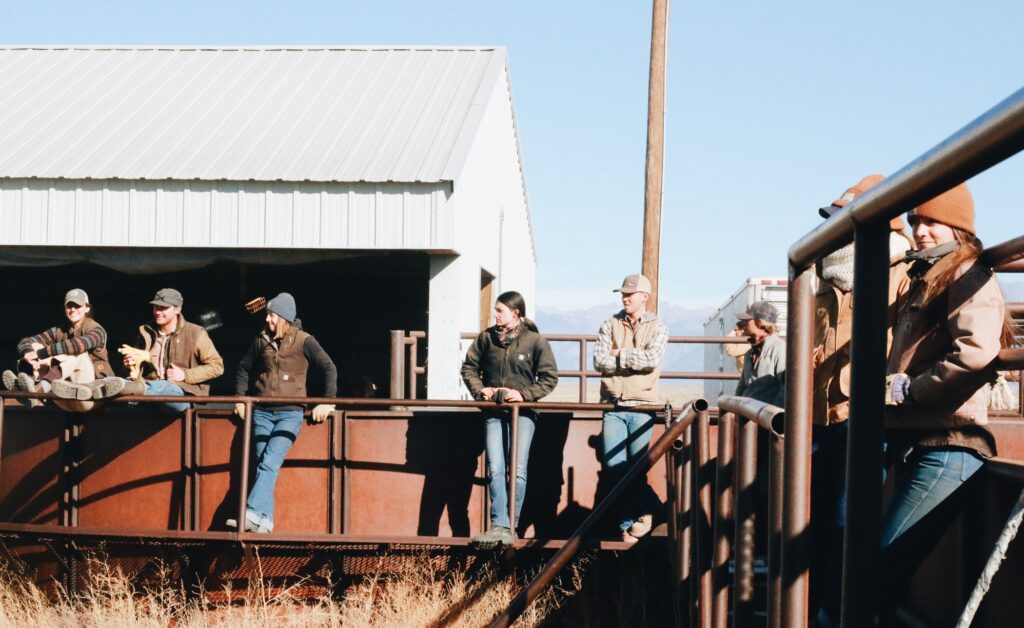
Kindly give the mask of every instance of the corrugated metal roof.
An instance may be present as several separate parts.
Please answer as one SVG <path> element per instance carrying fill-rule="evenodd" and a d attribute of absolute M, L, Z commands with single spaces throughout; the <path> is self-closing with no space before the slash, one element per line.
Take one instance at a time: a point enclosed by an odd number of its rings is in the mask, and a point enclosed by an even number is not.
<path fill-rule="evenodd" d="M 354 48 L 46 47 L 0 47 L 0 177 L 22 178 L 231 180 L 238 181 L 429 182 L 450 181 L 458 171 L 480 116 L 484 98 L 506 67 L 504 48 Z"/>

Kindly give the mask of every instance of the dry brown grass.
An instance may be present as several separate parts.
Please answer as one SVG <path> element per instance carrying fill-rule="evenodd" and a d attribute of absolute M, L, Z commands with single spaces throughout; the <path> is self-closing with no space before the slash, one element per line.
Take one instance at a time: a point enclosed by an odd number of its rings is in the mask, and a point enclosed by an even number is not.
<path fill-rule="evenodd" d="M 199 628 L 242 625 L 307 626 L 369 626 L 387 628 L 453 625 L 462 626 L 485 626 L 509 603 L 524 582 L 511 575 L 497 572 L 497 562 L 471 572 L 461 568 L 442 573 L 428 556 L 421 557 L 403 574 L 375 574 L 349 587 L 339 601 L 326 594 L 317 599 L 299 599 L 295 594 L 306 582 L 284 590 L 270 588 L 257 581 L 246 591 L 225 591 L 229 603 L 213 604 L 202 594 L 190 600 L 183 588 L 165 576 L 157 579 L 156 584 L 140 585 L 96 558 L 89 563 L 90 578 L 75 596 L 59 588 L 49 596 L 34 584 L 10 573 L 0 574 L 0 626 L 87 626 L 96 628 L 138 626 Z M 547 590 L 523 615 L 516 626 L 533 626 L 547 622 L 560 606 L 583 588 L 585 559 L 569 568 L 557 587 Z"/>

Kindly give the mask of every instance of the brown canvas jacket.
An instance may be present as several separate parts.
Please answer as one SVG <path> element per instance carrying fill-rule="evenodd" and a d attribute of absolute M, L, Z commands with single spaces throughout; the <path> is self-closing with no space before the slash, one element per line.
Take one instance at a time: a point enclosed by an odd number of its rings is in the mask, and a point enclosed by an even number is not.
<path fill-rule="evenodd" d="M 912 378 L 910 388 L 911 404 L 886 407 L 886 425 L 890 428 L 944 428 L 987 423 L 987 395 L 983 385 L 996 377 L 992 365 L 1001 348 L 1000 338 L 1005 312 L 1005 301 L 992 271 L 977 261 L 961 264 L 960 276 L 943 292 L 926 302 L 924 297 L 928 284 L 954 260 L 947 256 L 938 262 L 919 279 L 912 282 L 910 290 L 901 304 L 888 365 L 888 373 L 906 373 Z"/>
<path fill-rule="evenodd" d="M 821 280 L 816 296 L 814 372 L 814 410 L 813 415 L 815 424 L 828 425 L 845 421 L 849 419 L 850 367 L 853 303 L 852 292 L 844 292 L 828 282 Z M 909 290 L 910 282 L 907 273 L 909 265 L 899 258 L 891 262 L 889 276 L 887 350 L 892 346 L 892 330 L 895 325 L 900 300 Z"/>
<path fill-rule="evenodd" d="M 515 389 L 522 394 L 524 401 L 537 401 L 550 394 L 558 383 L 556 361 L 548 341 L 539 334 L 522 325 L 517 336 L 504 342 L 500 341 L 497 327 L 493 326 L 480 333 L 467 352 L 461 371 L 462 378 L 467 388 L 475 398 L 484 387 Z"/>
<path fill-rule="evenodd" d="M 209 395 L 209 381 L 224 373 L 223 359 L 217 351 L 205 329 L 198 325 L 186 322 L 183 316 L 179 315 L 177 329 L 170 336 L 164 355 L 165 368 L 174 364 L 185 370 L 185 381 L 175 383 L 187 393 L 195 395 Z M 135 343 L 148 352 L 151 351 L 159 332 L 153 325 L 147 323 L 139 327 L 139 340 Z M 152 380 L 157 379 L 156 369 L 149 363 L 143 365 L 143 377 Z"/>

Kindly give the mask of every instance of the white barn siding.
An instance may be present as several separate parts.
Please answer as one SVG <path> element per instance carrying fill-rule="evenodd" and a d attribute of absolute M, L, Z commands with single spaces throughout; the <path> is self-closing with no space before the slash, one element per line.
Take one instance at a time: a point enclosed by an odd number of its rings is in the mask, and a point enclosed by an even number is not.
<path fill-rule="evenodd" d="M 434 257 L 431 268 L 430 300 L 428 392 L 431 398 L 457 398 L 467 396 L 458 369 L 469 342 L 459 342 L 459 333 L 478 331 L 480 318 L 480 289 L 481 269 L 497 277 L 492 293 L 495 297 L 503 291 L 516 290 L 526 298 L 529 317 L 534 314 L 536 256 L 509 87 L 507 70 L 503 69 L 491 88 L 485 102 L 479 124 L 448 204 L 448 209 L 454 221 L 457 258 Z"/>
<path fill-rule="evenodd" d="M 0 245 L 177 247 L 364 248 L 446 250 L 454 248 L 450 218 L 445 217 L 448 184 L 393 183 L 375 184 L 259 182 L 95 181 L 20 179 L 0 179 Z"/>

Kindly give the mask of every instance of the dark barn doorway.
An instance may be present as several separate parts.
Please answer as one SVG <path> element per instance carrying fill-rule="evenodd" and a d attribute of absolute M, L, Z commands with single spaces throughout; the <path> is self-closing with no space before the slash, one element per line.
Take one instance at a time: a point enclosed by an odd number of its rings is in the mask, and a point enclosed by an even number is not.
<path fill-rule="evenodd" d="M 200 323 L 202 315 L 213 311 L 222 324 L 208 332 L 225 361 L 225 374 L 212 382 L 211 394 L 233 394 L 235 366 L 263 324 L 263 315 L 248 314 L 243 303 L 260 295 L 270 299 L 282 290 L 295 295 L 302 326 L 316 336 L 338 367 L 339 396 L 362 396 L 370 382 L 376 385 L 379 396 L 387 395 L 391 329 L 426 330 L 428 321 L 429 255 L 416 252 L 367 252 L 334 259 L 297 264 L 275 263 L 288 255 L 269 251 L 265 262 L 214 261 L 197 269 L 148 273 L 124 272 L 92 263 L 78 262 L 61 265 L 0 266 L 0 284 L 6 288 L 7 303 L 0 321 L 0 352 L 3 368 L 12 368 L 17 358 L 15 349 L 18 339 L 64 323 L 62 298 L 67 290 L 78 287 L 88 291 L 96 319 L 108 330 L 110 355 L 116 371 L 122 371 L 115 349 L 124 343 L 134 343 L 139 325 L 152 319 L 149 302 L 158 288 L 179 288 L 185 299 L 183 314 L 188 321 Z M 317 374 L 311 374 L 308 390 L 311 397 L 322 393 L 322 384 Z M 159 256 L 161 252 L 132 249 L 131 257 Z M 422 378 L 420 397 L 425 396 L 425 378 Z"/>

